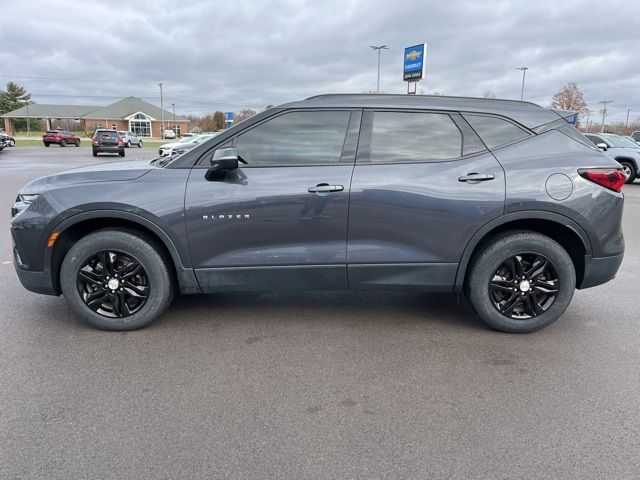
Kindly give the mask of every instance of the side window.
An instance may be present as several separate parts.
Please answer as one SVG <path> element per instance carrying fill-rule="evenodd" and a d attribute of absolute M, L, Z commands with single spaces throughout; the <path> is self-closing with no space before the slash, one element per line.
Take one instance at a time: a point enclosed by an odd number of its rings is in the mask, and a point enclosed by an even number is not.
<path fill-rule="evenodd" d="M 372 121 L 370 149 L 370 162 L 432 161 L 456 158 L 462 156 L 462 134 L 449 115 L 437 113 L 405 112 L 374 112 Z"/>
<path fill-rule="evenodd" d="M 602 143 L 602 139 L 601 141 L 598 137 L 596 137 L 589 135 L 584 135 L 595 145 L 599 144 L 597 143 Z"/>
<path fill-rule="evenodd" d="M 347 111 L 318 111 L 316 112 L 292 112 L 283 114 L 255 127 L 240 135 L 236 138 L 235 147 L 239 155 L 251 166 L 264 166 L 318 164 L 336 163 L 340 162 L 344 142 L 351 113 Z"/>
<path fill-rule="evenodd" d="M 494 148 L 514 142 L 528 137 L 529 133 L 509 122 L 499 118 L 486 116 L 465 114 L 464 117 L 470 124 L 487 146 L 489 148 Z"/>

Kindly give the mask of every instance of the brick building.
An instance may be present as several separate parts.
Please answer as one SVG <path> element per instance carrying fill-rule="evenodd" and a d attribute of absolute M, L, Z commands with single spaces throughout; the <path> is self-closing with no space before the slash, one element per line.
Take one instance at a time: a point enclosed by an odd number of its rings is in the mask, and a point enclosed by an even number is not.
<path fill-rule="evenodd" d="M 80 121 L 86 135 L 90 136 L 98 128 L 106 128 L 125 131 L 132 131 L 143 137 L 162 138 L 162 122 L 164 118 L 164 128 L 173 130 L 177 135 L 188 131 L 188 120 L 181 116 L 173 114 L 137 97 L 127 97 L 106 106 L 87 106 L 34 104 L 3 114 L 5 129 L 9 134 L 15 134 L 14 120 L 20 118 L 33 118 L 42 119 L 45 130 L 50 130 L 54 119 L 60 128 L 64 128 L 64 121 Z"/>

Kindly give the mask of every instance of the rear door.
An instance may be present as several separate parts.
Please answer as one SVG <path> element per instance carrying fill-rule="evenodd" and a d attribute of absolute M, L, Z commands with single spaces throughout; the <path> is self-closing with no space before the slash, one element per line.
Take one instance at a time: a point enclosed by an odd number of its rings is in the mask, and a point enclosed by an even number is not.
<path fill-rule="evenodd" d="M 191 256 L 198 280 L 206 293 L 227 290 L 263 290 L 319 288 L 334 289 L 347 289 L 346 256 L 349 186 L 353 169 L 360 115 L 360 110 L 310 110 L 284 112 L 246 129 L 223 146 L 233 146 L 247 164 L 221 179 L 208 177 L 206 166 L 212 152 L 204 157 L 204 164 L 191 170 L 187 186 L 186 201 L 187 226 Z"/>
<path fill-rule="evenodd" d="M 349 283 L 352 289 L 394 288 L 439 291 L 451 291 L 462 252 L 472 235 L 485 224 L 503 213 L 505 194 L 505 182 L 503 169 L 465 120 L 459 114 L 424 111 L 380 110 L 364 112 L 356 165 L 352 179 L 347 254 Z"/>

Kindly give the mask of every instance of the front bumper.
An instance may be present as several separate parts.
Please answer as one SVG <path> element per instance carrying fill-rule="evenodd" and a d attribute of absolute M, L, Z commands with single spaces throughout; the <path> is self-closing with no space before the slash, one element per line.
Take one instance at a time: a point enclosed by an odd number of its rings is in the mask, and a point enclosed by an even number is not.
<path fill-rule="evenodd" d="M 581 289 L 588 288 L 606 283 L 614 278 L 622 262 L 624 254 L 620 253 L 621 254 L 604 257 L 593 257 L 590 255 L 585 255 L 585 261 L 584 274 L 582 280 L 577 288 Z"/>
<path fill-rule="evenodd" d="M 54 286 L 51 273 L 47 270 L 39 271 L 30 271 L 22 269 L 15 265 L 14 265 L 17 276 L 21 283 L 26 289 L 36 293 L 50 295 L 59 295 Z"/>

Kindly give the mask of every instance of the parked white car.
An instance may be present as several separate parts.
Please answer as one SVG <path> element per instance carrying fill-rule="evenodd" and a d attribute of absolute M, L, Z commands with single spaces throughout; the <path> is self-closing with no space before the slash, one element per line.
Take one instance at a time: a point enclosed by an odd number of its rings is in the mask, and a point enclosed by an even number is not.
<path fill-rule="evenodd" d="M 159 156 L 169 156 L 173 154 L 173 150 L 192 143 L 197 144 L 201 143 L 217 135 L 218 134 L 209 134 L 205 135 L 199 135 L 193 138 L 183 138 L 177 142 L 168 143 L 163 145 L 159 148 Z"/>
<path fill-rule="evenodd" d="M 170 129 L 168 129 L 164 131 L 164 138 L 167 139 L 175 139 L 176 137 L 176 135 L 174 131 Z"/>

